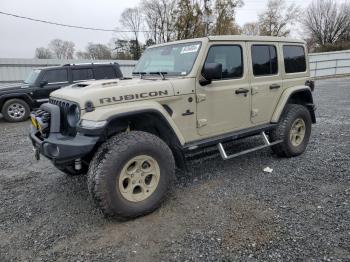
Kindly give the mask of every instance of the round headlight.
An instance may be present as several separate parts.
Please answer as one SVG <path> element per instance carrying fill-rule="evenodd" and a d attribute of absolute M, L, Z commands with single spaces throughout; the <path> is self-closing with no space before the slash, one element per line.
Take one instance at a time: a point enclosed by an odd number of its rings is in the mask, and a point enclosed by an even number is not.
<path fill-rule="evenodd" d="M 80 110 L 78 106 L 74 104 L 73 104 L 69 106 L 67 117 L 68 124 L 72 127 L 76 127 L 76 126 L 80 119 Z"/>

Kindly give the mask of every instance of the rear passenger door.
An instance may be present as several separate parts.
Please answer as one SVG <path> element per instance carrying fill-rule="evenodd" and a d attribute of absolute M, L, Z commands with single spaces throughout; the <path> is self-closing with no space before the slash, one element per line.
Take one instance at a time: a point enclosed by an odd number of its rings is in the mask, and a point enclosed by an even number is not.
<path fill-rule="evenodd" d="M 283 90 L 282 85 L 281 61 L 283 60 L 280 55 L 278 43 L 270 42 L 264 43 L 248 43 L 248 49 L 250 53 L 249 58 L 250 58 L 251 88 L 251 122 L 255 124 L 262 124 L 270 122 L 271 118 L 280 96 Z"/>

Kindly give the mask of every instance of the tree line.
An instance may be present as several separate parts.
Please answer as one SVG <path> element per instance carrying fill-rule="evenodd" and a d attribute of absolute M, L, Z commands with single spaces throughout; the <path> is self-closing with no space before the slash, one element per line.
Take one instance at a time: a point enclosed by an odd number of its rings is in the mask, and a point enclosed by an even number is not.
<path fill-rule="evenodd" d="M 117 39 L 113 39 L 109 45 L 89 43 L 84 51 L 75 51 L 73 42 L 56 39 L 51 41 L 47 48 L 42 47 L 36 49 L 36 58 L 71 58 L 75 57 L 83 59 L 138 59 L 147 46 L 177 40 L 201 37 L 208 35 L 224 35 L 241 34 L 246 35 L 281 36 L 285 37 L 298 34 L 307 42 L 310 51 L 330 51 L 346 49 L 350 49 L 350 3 L 346 2 L 342 3 L 334 0 L 314 0 L 304 11 L 294 3 L 288 4 L 287 0 L 269 0 L 265 8 L 258 16 L 258 20 L 239 26 L 236 22 L 237 9 L 245 4 L 243 0 L 142 0 L 139 6 L 125 9 L 122 13 L 119 21 L 122 26 L 121 30 L 127 30 L 131 32 L 131 36 L 121 36 Z M 143 44 L 140 40 L 142 33 L 145 40 Z"/>

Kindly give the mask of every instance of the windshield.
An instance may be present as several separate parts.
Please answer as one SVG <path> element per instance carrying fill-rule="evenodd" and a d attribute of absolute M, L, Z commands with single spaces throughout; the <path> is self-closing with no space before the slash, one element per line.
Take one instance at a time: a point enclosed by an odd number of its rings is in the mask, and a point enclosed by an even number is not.
<path fill-rule="evenodd" d="M 33 70 L 28 76 L 24 82 L 24 83 L 32 85 L 33 84 L 34 84 L 41 70 Z"/>
<path fill-rule="evenodd" d="M 199 42 L 190 42 L 192 43 L 175 44 L 151 48 L 147 49 L 144 53 L 140 59 L 133 72 L 133 74 L 151 74 L 157 73 L 169 75 L 174 76 L 183 76 L 188 74 L 191 70 L 196 59 L 198 53 L 200 49 L 201 43 Z"/>

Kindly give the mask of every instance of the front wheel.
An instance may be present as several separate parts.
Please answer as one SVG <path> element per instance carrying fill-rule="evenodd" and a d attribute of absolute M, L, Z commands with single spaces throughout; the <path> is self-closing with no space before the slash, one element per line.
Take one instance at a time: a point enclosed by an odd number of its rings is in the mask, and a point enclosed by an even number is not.
<path fill-rule="evenodd" d="M 137 131 L 120 134 L 112 138 L 100 147 L 91 162 L 88 174 L 88 184 L 89 190 L 92 196 L 105 215 L 110 216 L 124 218 L 130 218 L 144 215 L 151 212 L 157 208 L 164 199 L 171 183 L 174 177 L 175 169 L 175 162 L 171 150 L 161 139 L 154 135 L 149 133 Z"/>
<path fill-rule="evenodd" d="M 282 140 L 282 143 L 276 145 L 271 148 L 278 156 L 289 157 L 297 156 L 303 153 L 307 146 L 310 137 L 311 131 L 312 122 L 311 118 L 310 113 L 306 107 L 302 105 L 294 104 L 288 104 L 285 109 L 277 128 L 270 133 L 271 142 L 272 141 Z"/>
<path fill-rule="evenodd" d="M 30 112 L 30 108 L 29 106 L 24 100 L 20 99 L 10 99 L 4 103 L 2 110 L 2 114 L 5 119 L 9 122 L 18 122 L 25 121 L 29 116 Z"/>

